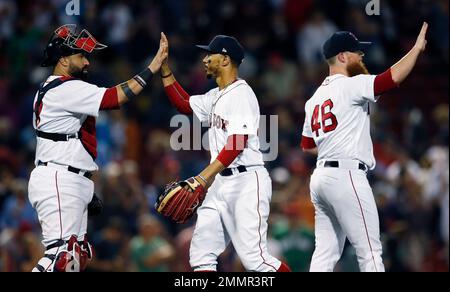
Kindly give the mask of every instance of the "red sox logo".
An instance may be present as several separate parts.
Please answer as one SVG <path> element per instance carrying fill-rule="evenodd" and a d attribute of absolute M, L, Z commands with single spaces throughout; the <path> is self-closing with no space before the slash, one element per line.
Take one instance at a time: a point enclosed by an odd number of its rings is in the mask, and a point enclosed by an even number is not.
<path fill-rule="evenodd" d="M 226 131 L 229 124 L 229 121 L 225 120 L 218 115 L 214 114 L 212 114 L 212 118 L 209 120 L 211 120 L 210 127 L 216 127 L 217 129 L 221 129 L 225 131 Z"/>

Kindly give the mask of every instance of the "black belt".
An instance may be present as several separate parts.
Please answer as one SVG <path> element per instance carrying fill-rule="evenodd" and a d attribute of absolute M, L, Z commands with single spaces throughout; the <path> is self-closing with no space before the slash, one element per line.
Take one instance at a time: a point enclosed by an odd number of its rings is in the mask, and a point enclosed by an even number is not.
<path fill-rule="evenodd" d="M 47 251 L 52 249 L 55 248 L 60 247 L 69 242 L 61 239 L 59 239 L 59 240 L 52 244 L 46 247 L 46 249 Z"/>
<path fill-rule="evenodd" d="M 233 175 L 233 173 L 232 168 L 228 168 L 226 169 L 221 172 L 220 173 L 221 176 L 229 176 Z M 244 166 L 239 166 L 235 169 L 237 169 L 239 173 L 242 173 L 247 171 L 247 168 Z"/>
<path fill-rule="evenodd" d="M 325 160 L 324 167 L 328 167 L 339 168 L 339 162 L 337 161 L 326 161 Z M 359 163 L 358 167 L 360 170 L 367 171 L 367 166 L 365 164 L 361 163 Z"/>
<path fill-rule="evenodd" d="M 82 170 L 71 166 L 68 166 L 67 170 L 76 174 L 81 174 L 79 173 L 83 171 Z M 89 179 L 91 178 L 93 174 L 90 172 L 86 171 L 83 175 L 85 177 Z M 46 162 L 38 161 L 38 165 L 41 166 L 46 166 L 49 164 Z"/>
<path fill-rule="evenodd" d="M 44 132 L 37 130 L 36 131 L 36 135 L 41 138 L 49 140 L 52 140 L 56 142 L 65 141 L 69 141 L 69 139 L 79 139 L 81 135 L 79 134 L 81 133 L 70 134 L 66 134 L 50 133 Z"/>

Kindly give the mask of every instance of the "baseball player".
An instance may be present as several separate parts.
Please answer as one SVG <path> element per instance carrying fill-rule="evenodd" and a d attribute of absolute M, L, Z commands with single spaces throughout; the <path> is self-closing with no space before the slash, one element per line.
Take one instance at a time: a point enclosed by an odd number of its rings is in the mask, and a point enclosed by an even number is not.
<path fill-rule="evenodd" d="M 194 271 L 217 271 L 217 259 L 231 241 L 246 270 L 263 272 L 274 271 L 290 271 L 289 267 L 269 254 L 267 250 L 267 233 L 271 196 L 271 180 L 264 166 L 262 154 L 259 149 L 258 131 L 260 114 L 258 101 L 251 87 L 243 80 L 238 78 L 238 69 L 244 57 L 244 50 L 235 38 L 218 34 L 207 46 L 196 46 L 207 53 L 203 61 L 208 78 L 214 78 L 218 86 L 203 95 L 190 96 L 175 79 L 167 63 L 164 62 L 161 70 L 162 78 L 166 93 L 172 103 L 181 113 L 188 114 L 194 113 L 200 121 L 209 123 L 209 142 L 211 154 L 211 164 L 194 178 L 204 187 L 209 189 L 203 204 L 198 210 L 198 216 L 190 248 L 190 264 Z"/>
<path fill-rule="evenodd" d="M 111 88 L 100 88 L 85 81 L 89 66 L 88 55 L 94 51 L 106 48 L 106 46 L 100 43 L 86 30 L 79 31 L 75 25 L 65 25 L 58 28 L 53 34 L 44 52 L 45 57 L 41 65 L 45 67 L 53 67 L 53 72 L 40 87 L 34 99 L 33 125 L 36 131 L 37 141 L 35 163 L 36 167 L 31 173 L 29 183 L 29 200 L 37 212 L 42 229 L 43 243 L 46 248 L 45 255 L 37 264 L 33 272 L 58 272 L 81 271 L 86 267 L 88 259 L 92 258 L 92 249 L 87 240 L 87 227 L 88 205 L 93 197 L 94 185 L 90 179 L 93 171 L 98 169 L 95 160 L 97 155 L 96 142 L 95 119 L 101 110 L 119 109 L 122 105 L 139 94 L 149 83 L 154 73 L 158 71 L 167 54 L 167 48 L 161 43 L 158 52 L 149 66 L 145 70 L 126 82 Z"/>
<path fill-rule="evenodd" d="M 375 168 L 375 162 L 370 134 L 370 103 L 377 102 L 380 95 L 399 86 L 411 72 L 419 56 L 425 49 L 427 42 L 425 38 L 428 25 L 424 23 L 415 45 L 405 57 L 385 72 L 377 76 L 369 74 L 362 60 L 365 50 L 371 43 L 361 42 L 350 32 L 336 32 L 323 45 L 323 53 L 329 65 L 330 73 L 305 106 L 305 118 L 301 146 L 307 152 L 318 155 L 316 168 L 310 182 L 311 199 L 315 207 L 315 227 L 316 245 L 309 271 L 332 271 L 341 255 L 347 237 L 356 250 L 360 271 L 384 272 L 382 257 L 382 245 L 380 240 L 379 221 L 376 205 L 366 174 Z"/>

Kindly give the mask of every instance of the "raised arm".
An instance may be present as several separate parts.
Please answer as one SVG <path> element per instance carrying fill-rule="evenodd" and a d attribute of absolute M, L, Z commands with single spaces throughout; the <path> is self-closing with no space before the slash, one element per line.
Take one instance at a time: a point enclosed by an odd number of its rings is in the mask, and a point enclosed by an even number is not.
<path fill-rule="evenodd" d="M 425 49 L 427 44 L 426 35 L 428 27 L 428 23 L 424 22 L 416 42 L 413 48 L 397 63 L 391 67 L 392 77 L 393 81 L 397 84 L 403 82 L 410 73 L 414 67 L 419 56 Z"/>
<path fill-rule="evenodd" d="M 164 88 L 167 95 L 172 105 L 177 108 L 178 111 L 184 114 L 192 114 L 193 112 L 189 102 L 190 96 L 176 80 L 168 64 L 168 54 L 167 55 L 161 66 L 161 76 Z M 162 42 L 166 45 L 167 49 L 167 54 L 169 49 L 169 45 L 168 40 L 164 33 L 162 35 Z"/>
<path fill-rule="evenodd" d="M 163 37 L 164 33 L 161 33 L 160 45 L 157 53 L 147 68 L 143 71 L 131 79 L 127 81 L 116 86 L 109 90 L 116 90 L 118 99 L 119 106 L 124 104 L 142 92 L 142 91 L 150 82 L 154 74 L 159 71 L 163 62 L 167 58 L 168 52 L 167 42 L 165 44 Z"/>
<path fill-rule="evenodd" d="M 374 90 L 375 96 L 379 96 L 399 86 L 407 77 L 411 72 L 415 65 L 419 55 L 425 50 L 427 42 L 426 39 L 426 35 L 428 24 L 424 22 L 420 33 L 417 39 L 415 46 L 398 62 L 390 68 L 383 73 L 377 76 L 375 80 L 374 86 Z"/>

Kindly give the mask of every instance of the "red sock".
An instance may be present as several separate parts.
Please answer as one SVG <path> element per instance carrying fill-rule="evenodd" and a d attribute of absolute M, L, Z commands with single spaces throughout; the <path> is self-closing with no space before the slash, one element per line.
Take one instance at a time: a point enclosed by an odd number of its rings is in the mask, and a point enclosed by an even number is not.
<path fill-rule="evenodd" d="M 292 272 L 289 266 L 286 264 L 282 262 L 280 266 L 277 271 L 278 272 Z"/>

